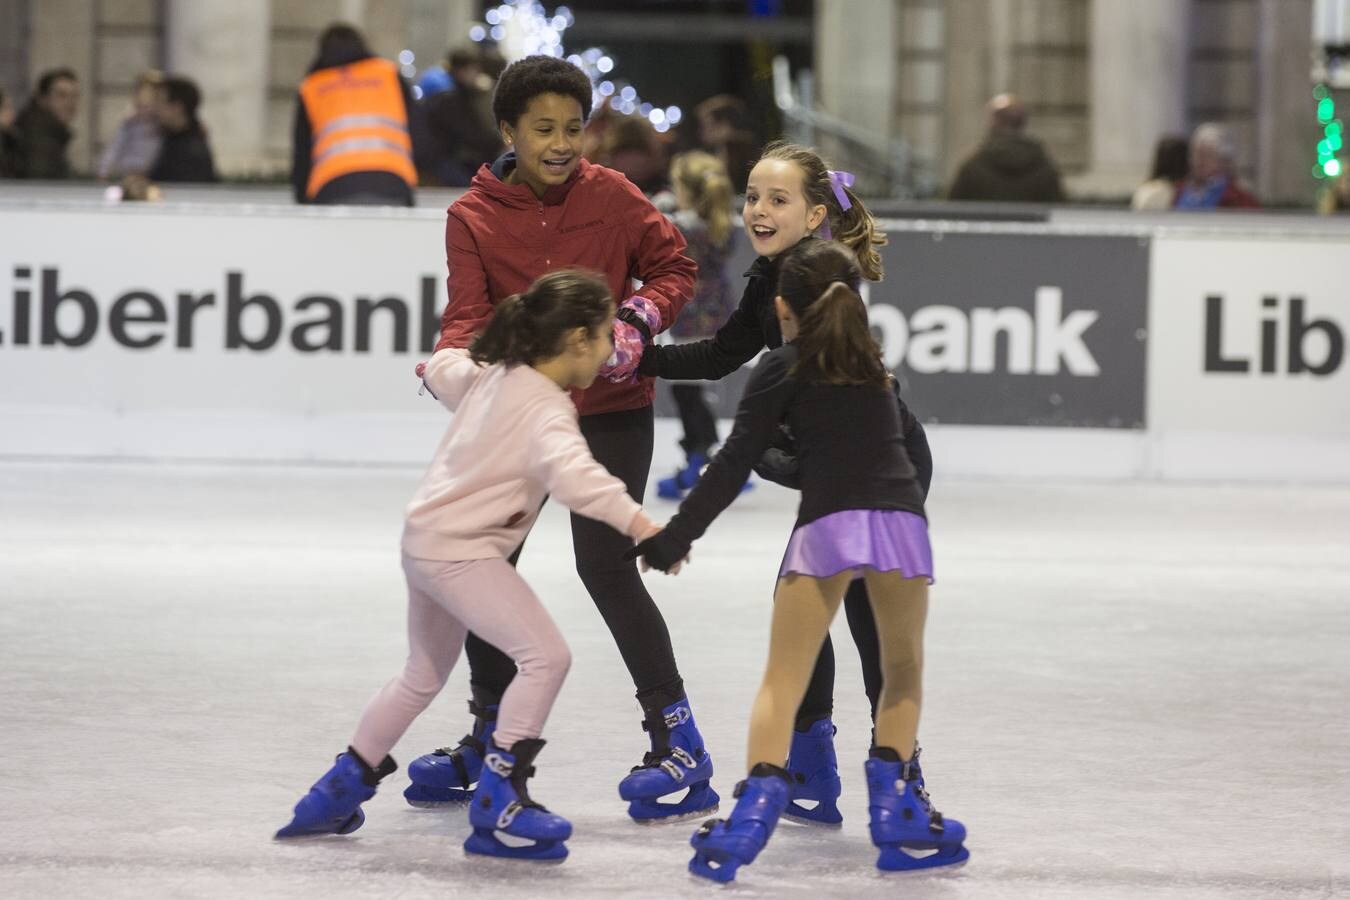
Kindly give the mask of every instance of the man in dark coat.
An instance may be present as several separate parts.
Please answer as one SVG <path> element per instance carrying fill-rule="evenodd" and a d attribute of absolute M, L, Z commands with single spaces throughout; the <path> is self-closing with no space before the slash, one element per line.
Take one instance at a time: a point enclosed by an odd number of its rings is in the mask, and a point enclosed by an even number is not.
<path fill-rule="evenodd" d="M 163 83 L 163 95 L 158 114 L 164 137 L 159 157 L 149 174 L 150 180 L 158 182 L 213 182 L 218 180 L 211 151 L 205 131 L 197 117 L 201 96 L 195 83 L 183 77 L 169 77 Z"/>
<path fill-rule="evenodd" d="M 948 193 L 949 199 L 1012 203 L 1061 203 L 1065 197 L 1058 170 L 1040 142 L 1024 133 L 1028 117 L 1025 108 L 1015 96 L 1003 93 L 989 103 L 990 122 L 988 134 L 983 144 L 961 165 Z"/>
<path fill-rule="evenodd" d="M 36 93 L 15 120 L 12 132 L 13 159 L 11 164 L 15 177 L 34 179 L 66 179 L 73 175 L 67 155 L 68 146 L 73 136 L 72 126 L 78 110 L 79 96 L 79 82 L 72 69 L 62 68 L 46 72 L 40 77 Z"/>

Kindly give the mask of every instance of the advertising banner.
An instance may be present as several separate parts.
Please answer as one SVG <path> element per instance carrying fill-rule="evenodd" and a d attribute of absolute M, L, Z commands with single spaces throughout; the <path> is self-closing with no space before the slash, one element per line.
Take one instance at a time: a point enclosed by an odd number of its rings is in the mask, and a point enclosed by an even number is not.
<path fill-rule="evenodd" d="M 1350 362 L 1346 356 L 1350 319 L 1350 239 L 1207 239 L 1171 235 L 1155 240 L 1151 300 L 1149 424 L 1165 430 L 1241 432 L 1350 436 Z"/>

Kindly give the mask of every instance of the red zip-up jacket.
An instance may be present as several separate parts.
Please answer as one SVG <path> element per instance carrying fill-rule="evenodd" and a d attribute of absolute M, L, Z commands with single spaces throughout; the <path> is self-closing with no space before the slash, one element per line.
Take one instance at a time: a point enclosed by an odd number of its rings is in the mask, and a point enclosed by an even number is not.
<path fill-rule="evenodd" d="M 541 275 L 560 268 L 581 267 L 604 276 L 617 304 L 634 294 L 634 279 L 643 282 L 639 292 L 661 310 L 660 332 L 669 328 L 694 291 L 697 267 L 684 253 L 686 242 L 677 228 L 621 173 L 582 160 L 567 182 L 549 189 L 541 200 L 524 184 L 506 184 L 500 177 L 514 161 L 508 156 L 478 170 L 468 191 L 449 208 L 446 231 L 449 301 L 441 321 L 441 336 L 436 349 L 467 346 L 486 325 L 497 302 L 526 288 Z M 641 408 L 653 403 L 654 378 L 640 376 L 635 382 L 615 384 L 601 378 L 585 391 L 571 392 L 581 416 Z"/>

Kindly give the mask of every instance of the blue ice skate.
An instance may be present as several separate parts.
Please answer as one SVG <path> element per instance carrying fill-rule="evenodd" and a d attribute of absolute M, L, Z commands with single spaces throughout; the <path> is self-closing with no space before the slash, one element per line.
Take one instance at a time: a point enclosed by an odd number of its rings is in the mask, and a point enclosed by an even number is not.
<path fill-rule="evenodd" d="M 469 810 L 469 819 L 474 831 L 464 844 L 466 852 L 506 858 L 539 861 L 562 861 L 569 853 L 564 841 L 572 835 L 572 825 L 568 820 L 549 811 L 529 797 L 525 781 L 534 774 L 533 761 L 546 742 L 540 739 L 527 739 L 516 742 L 509 752 L 492 743 L 488 745 L 480 780 Z M 498 838 L 496 832 L 533 842 L 522 846 L 508 845 Z"/>
<path fill-rule="evenodd" d="M 642 765 L 633 768 L 619 785 L 620 797 L 629 802 L 628 814 L 638 823 L 671 822 L 716 811 L 720 798 L 710 785 L 713 765 L 693 718 L 687 698 L 683 698 L 643 722 L 643 727 L 651 736 L 651 751 L 645 754 Z M 676 802 L 660 802 L 659 798 L 687 789 L 685 796 Z"/>
<path fill-rule="evenodd" d="M 360 828 L 366 819 L 359 805 L 375 795 L 377 782 L 397 769 L 397 764 L 388 756 L 373 770 L 349 748 L 347 752 L 340 754 L 332 768 L 313 785 L 310 790 L 295 806 L 293 820 L 275 834 L 276 839 L 328 834 L 348 834 Z"/>
<path fill-rule="evenodd" d="M 482 705 L 470 700 L 468 709 L 476 717 L 471 733 L 464 736 L 454 748 L 441 748 L 419 757 L 410 764 L 408 770 L 411 783 L 404 791 L 404 797 L 411 806 L 422 808 L 432 808 L 468 802 L 474 797 L 473 785 L 478 782 L 487 744 L 495 731 L 498 705 Z"/>
<path fill-rule="evenodd" d="M 831 720 L 827 718 L 816 722 L 805 732 L 794 731 L 787 766 L 791 779 L 790 800 L 784 815 L 788 818 L 809 823 L 839 825 L 844 820 L 836 803 L 842 791 L 833 739 L 836 730 Z M 804 802 L 814 804 L 805 807 Z"/>
<path fill-rule="evenodd" d="M 870 831 L 873 842 L 880 850 L 876 867 L 891 871 L 911 871 L 964 863 L 969 857 L 969 851 L 963 846 L 967 831 L 961 822 L 945 818 L 934 809 L 921 781 L 917 766 L 904 763 L 891 747 L 877 747 L 865 764 L 869 796 Z"/>
<path fill-rule="evenodd" d="M 658 495 L 663 499 L 679 500 L 683 498 L 684 494 L 696 484 L 707 461 L 706 454 L 696 452 L 688 455 L 685 465 L 676 471 L 673 476 L 658 480 Z"/>
<path fill-rule="evenodd" d="M 696 853 L 689 863 L 689 871 L 698 876 L 722 883 L 733 881 L 740 866 L 752 863 L 771 836 L 788 802 L 790 778 L 785 769 L 762 763 L 755 765 L 747 779 L 737 784 L 733 795 L 738 800 L 730 817 L 725 820 L 709 819 L 690 838 Z"/>

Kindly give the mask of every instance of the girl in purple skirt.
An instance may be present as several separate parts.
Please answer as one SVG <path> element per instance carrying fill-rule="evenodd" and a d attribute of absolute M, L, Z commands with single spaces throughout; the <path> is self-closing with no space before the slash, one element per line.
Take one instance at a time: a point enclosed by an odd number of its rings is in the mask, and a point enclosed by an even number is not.
<path fill-rule="evenodd" d="M 850 581 L 860 574 L 865 581 L 880 639 L 884 683 L 876 714 L 876 743 L 866 763 L 872 840 L 881 850 L 877 865 L 884 869 L 913 869 L 960 863 L 967 858 L 964 826 L 932 809 L 914 754 L 921 698 L 923 631 L 933 567 L 921 488 L 905 448 L 900 414 L 862 300 L 847 283 L 835 282 L 818 294 L 819 271 L 837 270 L 850 251 L 831 241 L 806 241 L 789 250 L 782 262 L 774 305 L 786 344 L 762 357 L 741 401 L 731 435 L 664 531 L 634 548 L 651 567 L 669 571 L 686 557 L 692 544 L 736 497 L 754 465 L 786 424 L 797 441 L 802 495 L 797 522 L 782 563 L 774 599 L 768 663 L 751 715 L 746 780 L 736 787 L 737 806 L 728 820 L 709 820 L 694 836 L 691 872 L 720 881 L 732 881 L 739 866 L 751 862 L 766 843 L 788 801 L 790 777 L 785 768 L 793 722 L 815 660 Z"/>

